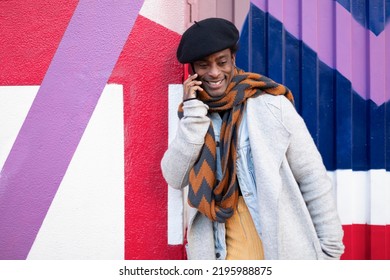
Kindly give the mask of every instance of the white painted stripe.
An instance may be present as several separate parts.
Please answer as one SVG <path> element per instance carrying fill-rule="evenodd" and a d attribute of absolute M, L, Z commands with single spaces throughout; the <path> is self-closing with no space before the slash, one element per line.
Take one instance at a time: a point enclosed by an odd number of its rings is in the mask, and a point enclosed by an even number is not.
<path fill-rule="evenodd" d="M 185 206 L 184 200 L 185 198 L 184 191 L 178 190 L 168 187 L 168 244 L 173 245 L 183 244 L 184 236 L 185 223 L 184 204 Z M 170 144 L 176 134 L 179 118 L 178 120 L 177 111 L 179 105 L 182 100 L 182 96 L 183 88 L 182 84 L 171 84 L 169 86 L 168 95 L 169 93 L 168 102 L 169 109 L 168 112 L 168 141 Z"/>
<path fill-rule="evenodd" d="M 367 224 L 376 225 L 390 225 L 390 172 L 386 172 L 386 170 L 370 170 L 369 173 L 370 177 L 371 203 L 371 209 L 370 218 Z"/>
<path fill-rule="evenodd" d="M 339 170 L 332 172 L 328 172 L 329 176 L 331 177 L 335 187 L 337 199 L 337 205 L 341 221 L 343 225 L 356 224 L 387 225 L 390 224 L 390 173 L 385 170 L 353 171 L 351 170 Z"/>
<path fill-rule="evenodd" d="M 184 18 L 185 11 L 188 7 L 187 1 L 177 0 L 172 0 L 168 1 L 164 0 L 145 0 L 139 14 L 177 33 L 182 34 L 185 30 L 185 16 Z"/>
<path fill-rule="evenodd" d="M 101 97 L 84 133 L 41 228 L 27 259 L 124 259 L 124 146 L 123 123 L 123 89 L 121 85 L 106 85 Z"/>
<path fill-rule="evenodd" d="M 351 170 L 338 170 L 333 173 L 333 182 L 337 189 L 337 204 L 340 217 L 342 224 L 362 223 L 366 223 L 368 216 L 367 209 L 368 211 L 368 205 L 366 204 L 370 201 L 366 198 L 369 194 L 367 186 L 368 186 L 368 182 L 364 180 L 366 180 L 366 172 L 354 172 Z"/>

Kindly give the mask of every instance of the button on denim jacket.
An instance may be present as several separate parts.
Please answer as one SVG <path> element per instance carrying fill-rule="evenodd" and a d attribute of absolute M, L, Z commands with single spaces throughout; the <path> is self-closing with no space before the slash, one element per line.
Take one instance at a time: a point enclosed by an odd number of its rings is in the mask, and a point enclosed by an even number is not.
<path fill-rule="evenodd" d="M 261 236 L 260 221 L 258 209 L 258 203 L 255 179 L 254 167 L 253 162 L 246 119 L 246 113 L 244 110 L 243 118 L 240 125 L 238 142 L 236 166 L 237 166 L 237 176 L 241 192 L 245 202 L 249 210 L 259 236 Z M 214 232 L 216 259 L 222 260 L 226 258 L 226 245 L 225 236 L 226 232 L 225 227 L 225 223 L 214 222 L 213 224 Z M 220 134 L 222 119 L 218 113 L 214 113 L 210 115 L 213 125 L 216 143 L 218 143 L 220 139 Z M 221 181 L 222 175 L 221 164 L 219 147 L 217 147 L 217 179 Z"/>

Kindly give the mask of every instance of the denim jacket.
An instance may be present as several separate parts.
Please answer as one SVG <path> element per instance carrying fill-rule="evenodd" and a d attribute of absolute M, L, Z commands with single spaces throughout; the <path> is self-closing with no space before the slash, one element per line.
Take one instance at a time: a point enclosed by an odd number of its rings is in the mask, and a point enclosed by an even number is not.
<path fill-rule="evenodd" d="M 239 131 L 239 135 L 237 153 L 237 159 L 236 163 L 237 167 L 237 176 L 241 192 L 245 202 L 249 210 L 254 223 L 259 235 L 261 234 L 260 225 L 260 220 L 257 205 L 258 205 L 253 160 L 249 141 L 249 137 L 246 119 L 247 119 L 245 111 L 244 112 Z M 225 224 L 223 223 L 214 222 L 213 224 L 215 244 L 216 258 L 222 260 L 226 258 Z M 213 125 L 216 143 L 220 141 L 220 133 L 222 121 L 220 116 L 217 112 L 210 115 Z M 221 181 L 222 175 L 219 147 L 217 145 L 217 179 Z"/>

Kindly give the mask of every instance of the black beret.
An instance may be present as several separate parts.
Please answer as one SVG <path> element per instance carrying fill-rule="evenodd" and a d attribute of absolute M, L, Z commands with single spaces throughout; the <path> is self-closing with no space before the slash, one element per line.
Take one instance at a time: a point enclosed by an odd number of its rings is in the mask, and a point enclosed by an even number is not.
<path fill-rule="evenodd" d="M 180 63 L 191 63 L 214 53 L 234 46 L 237 44 L 239 37 L 239 32 L 233 23 L 227 20 L 220 18 L 210 18 L 196 22 L 183 33 L 182 37 L 177 50 L 177 58 Z"/>

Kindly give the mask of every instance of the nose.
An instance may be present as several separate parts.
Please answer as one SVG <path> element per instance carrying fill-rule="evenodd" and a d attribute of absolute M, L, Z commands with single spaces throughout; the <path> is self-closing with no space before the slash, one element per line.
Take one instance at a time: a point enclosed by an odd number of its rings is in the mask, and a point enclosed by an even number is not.
<path fill-rule="evenodd" d="M 214 62 L 210 67 L 209 72 L 210 73 L 208 73 L 210 77 L 216 78 L 218 77 L 220 73 L 220 69 L 218 67 Z"/>

